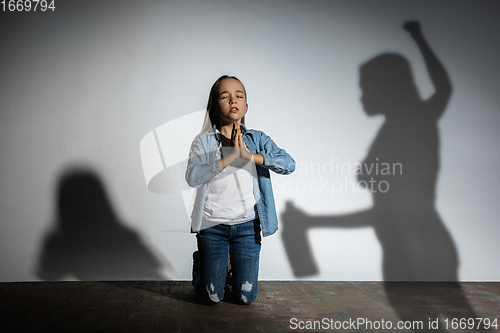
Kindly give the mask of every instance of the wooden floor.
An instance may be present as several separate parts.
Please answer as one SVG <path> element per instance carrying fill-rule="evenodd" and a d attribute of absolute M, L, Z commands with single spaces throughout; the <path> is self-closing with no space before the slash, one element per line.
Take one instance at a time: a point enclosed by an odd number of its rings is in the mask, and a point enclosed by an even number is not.
<path fill-rule="evenodd" d="M 0 332 L 198 332 L 202 331 L 219 332 L 287 332 L 304 331 L 371 332 L 483 332 L 485 328 L 477 329 L 478 322 L 469 322 L 474 328 L 452 330 L 453 319 L 476 317 L 492 323 L 500 316 L 500 283 L 395 283 L 373 282 L 295 282 L 259 281 L 257 300 L 249 306 L 236 305 L 230 297 L 215 306 L 201 305 L 195 296 L 190 281 L 148 281 L 128 282 L 62 282 L 0 283 Z M 397 329 L 398 322 L 407 328 Z M 448 331 L 444 328 L 448 322 Z M 492 328 L 488 331 L 500 331 Z"/>

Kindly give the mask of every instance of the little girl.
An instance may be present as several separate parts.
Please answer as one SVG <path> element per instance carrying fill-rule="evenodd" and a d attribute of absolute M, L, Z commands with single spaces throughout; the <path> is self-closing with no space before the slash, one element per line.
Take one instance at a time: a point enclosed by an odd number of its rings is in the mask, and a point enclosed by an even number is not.
<path fill-rule="evenodd" d="M 269 170 L 282 174 L 291 174 L 295 168 L 295 161 L 285 150 L 280 148 L 262 131 L 247 129 L 244 124 L 244 118 L 248 108 L 246 91 L 240 80 L 235 77 L 225 75 L 219 78 L 212 86 L 208 100 L 207 111 L 210 126 L 195 138 L 192 145 L 185 177 L 190 186 L 198 188 L 192 215 L 192 231 L 197 234 L 198 253 L 194 253 L 195 264 L 193 268 L 193 284 L 197 293 L 209 304 L 216 304 L 224 297 L 228 259 L 230 258 L 232 274 L 231 280 L 232 292 L 242 304 L 249 304 L 254 301 L 257 295 L 257 286 L 261 237 L 271 235 L 277 231 L 278 224 Z"/>

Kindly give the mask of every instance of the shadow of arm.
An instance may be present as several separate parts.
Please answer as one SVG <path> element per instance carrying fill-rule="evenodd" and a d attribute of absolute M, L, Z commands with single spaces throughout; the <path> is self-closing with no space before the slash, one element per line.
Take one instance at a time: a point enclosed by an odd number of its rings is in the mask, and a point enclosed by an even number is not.
<path fill-rule="evenodd" d="M 283 226 L 281 235 L 286 252 L 295 276 L 300 277 L 317 274 L 319 271 L 313 256 L 311 246 L 306 232 L 311 228 L 319 227 L 328 228 L 356 228 L 373 226 L 373 214 L 371 209 L 350 214 L 322 216 L 313 216 L 306 214 L 294 206 L 292 202 L 286 202 L 286 210 L 281 216 Z"/>
<path fill-rule="evenodd" d="M 430 47 L 422 34 L 419 22 L 415 21 L 404 23 L 404 28 L 408 31 L 417 44 L 422 54 L 430 77 L 435 89 L 435 93 L 430 97 L 427 103 L 432 106 L 430 109 L 439 118 L 444 111 L 452 92 L 452 87 L 450 79 L 446 70 L 441 62 L 437 57 Z"/>
<path fill-rule="evenodd" d="M 347 228 L 352 228 L 369 227 L 374 225 L 373 210 L 369 209 L 357 212 L 347 214 L 329 215 L 311 215 L 307 214 L 300 209 L 296 208 L 292 202 L 286 202 L 286 210 L 281 214 L 282 221 L 285 226 L 293 226 L 294 229 L 305 229 L 318 227 Z"/>

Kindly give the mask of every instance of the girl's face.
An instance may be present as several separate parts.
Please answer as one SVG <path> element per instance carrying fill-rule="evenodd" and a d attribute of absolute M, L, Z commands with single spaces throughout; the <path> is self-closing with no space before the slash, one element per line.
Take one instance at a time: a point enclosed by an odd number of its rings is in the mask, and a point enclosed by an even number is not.
<path fill-rule="evenodd" d="M 219 109 L 219 118 L 221 122 L 221 125 L 228 125 L 237 122 L 239 123 L 241 119 L 246 114 L 248 107 L 246 100 L 245 90 L 242 84 L 237 80 L 229 78 L 221 81 L 219 87 L 218 103 Z"/>

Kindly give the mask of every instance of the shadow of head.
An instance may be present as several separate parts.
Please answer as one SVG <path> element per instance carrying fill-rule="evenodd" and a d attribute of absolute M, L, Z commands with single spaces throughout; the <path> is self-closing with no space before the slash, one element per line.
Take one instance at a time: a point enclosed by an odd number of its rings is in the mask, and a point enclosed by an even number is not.
<path fill-rule="evenodd" d="M 390 53 L 386 53 L 375 57 L 360 66 L 360 87 L 362 91 L 361 101 L 365 112 L 369 115 L 375 115 L 382 114 L 389 115 L 395 112 L 405 112 L 414 104 L 420 101 L 418 91 L 415 85 L 411 68 L 409 63 L 406 58 L 398 54 Z"/>
<path fill-rule="evenodd" d="M 103 184 L 96 174 L 88 170 L 78 170 L 64 173 L 58 182 L 57 199 L 57 209 L 59 225 L 64 229 L 68 227 L 71 229 L 80 228 L 87 229 L 91 228 L 93 224 L 99 224 L 98 227 L 102 227 L 102 223 L 109 224 L 117 222 L 106 193 Z"/>

